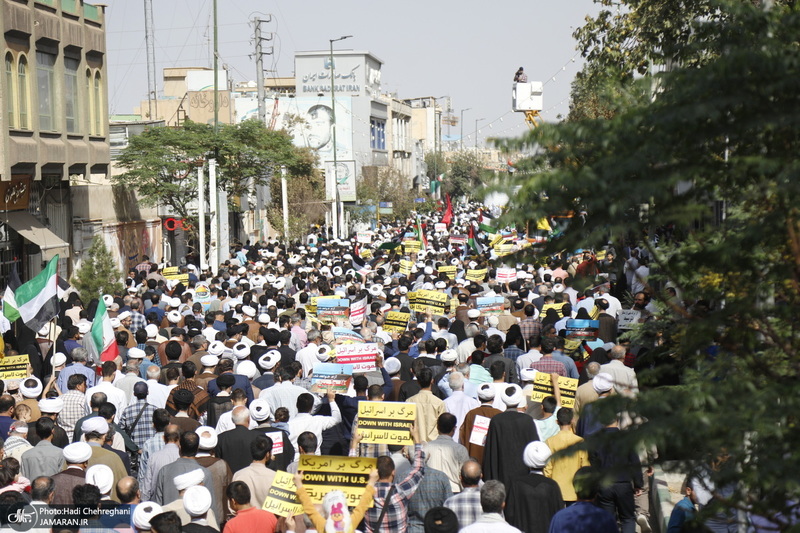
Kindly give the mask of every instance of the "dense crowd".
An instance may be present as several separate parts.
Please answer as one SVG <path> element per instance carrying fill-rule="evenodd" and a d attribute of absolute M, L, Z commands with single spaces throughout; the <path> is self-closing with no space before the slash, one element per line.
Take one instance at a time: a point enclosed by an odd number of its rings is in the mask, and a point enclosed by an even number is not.
<path fill-rule="evenodd" d="M 637 395 L 637 348 L 618 341 L 620 332 L 653 318 L 657 307 L 648 286 L 648 258 L 645 248 L 582 250 L 524 263 L 509 254 L 537 243 L 512 229 L 492 229 L 490 213 L 470 204 L 457 209 L 443 229 L 438 215 L 388 223 L 340 241 L 315 228 L 303 241 L 287 245 L 274 240 L 235 248 L 229 260 L 212 270 L 188 264 L 172 270 L 146 259 L 128 271 L 123 293 L 83 302 L 74 291 L 63 297 L 59 317 L 35 333 L 18 321 L 6 334 L 6 355 L 28 354 L 29 377 L 0 382 L 0 436 L 4 440 L 0 475 L 0 505 L 71 506 L 92 510 L 82 530 L 110 528 L 173 533 L 298 531 L 465 532 L 650 531 L 648 454 L 621 454 L 613 443 L 626 416 L 606 418 L 597 406 L 611 395 Z M 310 488 L 300 465 L 308 455 L 371 458 L 375 467 L 349 500 L 340 489 L 320 495 Z M 417 410 L 405 444 L 373 443 L 358 421 L 359 402 L 411 402 Z M 365 371 L 331 377 L 341 346 L 369 344 L 375 348 Z M 104 307 L 117 340 L 109 358 L 87 349 L 98 307 Z M 285 472 L 302 511 L 276 515 L 263 508 L 274 486 L 286 486 Z M 695 495 L 674 525 L 693 515 Z M 345 309 L 322 305 L 325 300 L 348 302 Z M 682 305 L 673 289 L 671 306 Z"/>

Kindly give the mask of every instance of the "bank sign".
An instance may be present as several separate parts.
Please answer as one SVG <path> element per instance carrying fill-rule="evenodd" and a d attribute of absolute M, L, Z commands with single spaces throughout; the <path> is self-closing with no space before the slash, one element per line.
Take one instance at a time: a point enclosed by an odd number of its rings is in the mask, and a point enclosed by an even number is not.
<path fill-rule="evenodd" d="M 332 64 L 330 54 L 316 53 L 312 55 L 304 55 L 298 54 L 295 59 L 296 89 L 298 94 L 311 95 L 317 95 L 321 94 L 330 95 L 331 89 L 331 76 L 333 72 L 335 93 L 343 95 L 360 95 L 373 93 L 377 94 L 380 89 L 380 62 L 365 53 L 340 54 L 335 52 Z"/>

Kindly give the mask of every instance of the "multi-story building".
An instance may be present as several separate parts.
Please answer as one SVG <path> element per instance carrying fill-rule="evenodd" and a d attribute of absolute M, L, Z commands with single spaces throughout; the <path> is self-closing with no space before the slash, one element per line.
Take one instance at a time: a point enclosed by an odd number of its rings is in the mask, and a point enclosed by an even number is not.
<path fill-rule="evenodd" d="M 40 271 L 44 263 L 56 254 L 60 256 L 59 273 L 66 278 L 71 272 L 74 249 L 70 246 L 74 212 L 72 206 L 70 180 L 90 181 L 96 177 L 106 178 L 109 166 L 105 23 L 103 6 L 92 5 L 79 0 L 3 0 L 0 18 L 4 34 L 5 75 L 0 83 L 0 134 L 2 138 L 0 157 L 0 284 L 4 282 L 13 265 L 17 266 L 24 280 Z"/>

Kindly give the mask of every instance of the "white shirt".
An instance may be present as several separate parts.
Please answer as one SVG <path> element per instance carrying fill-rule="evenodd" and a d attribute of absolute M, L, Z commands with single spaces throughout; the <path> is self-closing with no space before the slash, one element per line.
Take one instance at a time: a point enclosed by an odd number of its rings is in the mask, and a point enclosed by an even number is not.
<path fill-rule="evenodd" d="M 315 342 L 309 342 L 307 346 L 301 349 L 296 352 L 295 360 L 299 362 L 302 366 L 303 372 L 303 376 L 309 376 L 312 372 L 314 367 L 319 361 L 317 356 L 318 346 Z"/>
<path fill-rule="evenodd" d="M 232 410 L 221 414 L 219 418 L 215 429 L 218 434 L 235 428 L 235 425 L 232 421 Z M 251 417 L 249 424 L 249 429 L 254 429 L 258 425 Z"/>
<path fill-rule="evenodd" d="M 455 416 L 457 421 L 455 432 L 452 439 L 459 443 L 459 430 L 467 413 L 471 410 L 480 406 L 480 402 L 461 391 L 453 391 L 451 395 L 444 401 L 447 412 Z"/>
<path fill-rule="evenodd" d="M 525 368 L 530 368 L 533 363 L 539 361 L 543 355 L 536 349 L 532 349 L 526 353 L 521 355 L 516 359 L 516 363 L 519 373 L 517 374 L 521 373 L 521 370 Z"/>
<path fill-rule="evenodd" d="M 107 397 L 107 401 L 113 404 L 117 410 L 114 420 L 115 424 L 119 422 L 122 412 L 127 405 L 127 399 L 125 393 L 120 389 L 116 387 L 111 383 L 106 381 L 102 381 L 97 385 L 86 390 L 86 398 L 87 404 L 91 409 L 91 398 L 94 393 L 99 392 L 105 393 Z"/>
<path fill-rule="evenodd" d="M 164 385 L 153 379 L 147 379 L 148 393 L 147 402 L 158 408 L 164 409 L 171 389 Z"/>
<path fill-rule="evenodd" d="M 448 349 L 456 349 L 458 345 L 458 341 L 456 335 L 446 330 L 440 330 L 432 333 L 431 338 L 435 340 L 439 338 L 443 338 L 447 341 L 448 345 Z"/>
<path fill-rule="evenodd" d="M 460 530 L 460 533 L 522 533 L 520 530 L 512 526 L 505 521 L 502 515 L 495 513 L 485 513 L 476 522 Z"/>
<path fill-rule="evenodd" d="M 259 399 L 264 399 L 270 404 L 273 414 L 277 408 L 282 406 L 287 408 L 290 414 L 290 418 L 297 415 L 296 401 L 300 395 L 309 392 L 302 387 L 295 385 L 291 382 L 281 382 L 265 389 L 259 395 Z"/>
<path fill-rule="evenodd" d="M 341 422 L 341 413 L 339 408 L 335 401 L 330 403 L 332 416 L 312 415 L 309 413 L 299 413 L 290 418 L 288 423 L 290 440 L 296 451 L 295 460 L 298 460 L 300 454 L 297 444 L 297 439 L 302 432 L 310 431 L 316 435 L 318 442 L 316 454 L 320 454 L 322 441 L 322 432 L 332 427 Z"/>
<path fill-rule="evenodd" d="M 635 396 L 638 392 L 638 381 L 634 370 L 628 367 L 620 360 L 612 360 L 608 363 L 600 366 L 600 372 L 604 372 L 610 374 L 613 379 L 616 392 L 629 397 Z"/>

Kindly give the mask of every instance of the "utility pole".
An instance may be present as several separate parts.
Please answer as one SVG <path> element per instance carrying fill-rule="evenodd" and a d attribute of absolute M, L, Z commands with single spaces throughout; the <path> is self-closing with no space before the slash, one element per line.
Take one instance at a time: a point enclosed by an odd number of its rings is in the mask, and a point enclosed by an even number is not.
<path fill-rule="evenodd" d="M 267 39 L 262 39 L 261 24 L 271 22 L 271 15 L 266 20 L 257 18 L 254 19 L 255 31 L 255 43 L 256 75 L 258 106 L 258 116 L 261 123 L 266 123 L 265 94 L 265 82 L 264 77 L 262 41 Z"/>
<path fill-rule="evenodd" d="M 157 84 L 155 63 L 154 42 L 154 29 L 152 5 L 152 0 L 144 0 L 145 18 L 145 31 L 147 64 L 148 102 L 149 120 L 155 120 L 158 114 L 157 105 Z"/>
<path fill-rule="evenodd" d="M 213 127 L 215 135 L 218 131 L 219 100 L 218 97 L 219 86 L 218 73 L 218 31 L 217 8 L 217 0 L 213 0 L 213 48 L 214 92 L 214 123 Z"/>
<path fill-rule="evenodd" d="M 332 212 L 335 213 L 338 207 L 339 199 L 338 172 L 337 145 L 336 103 L 335 100 L 335 69 L 333 51 L 333 43 L 339 41 L 353 37 L 351 34 L 334 39 L 329 39 L 330 49 L 330 65 L 332 118 L 333 136 L 332 138 L 333 142 L 334 190 L 333 207 Z M 339 226 L 344 220 L 339 220 L 333 223 L 334 229 L 334 238 L 338 239 L 339 231 Z M 343 219 L 343 207 L 339 218 Z M 334 219 L 338 218 L 334 213 Z"/>
<path fill-rule="evenodd" d="M 486 119 L 482 118 L 478 118 L 480 119 L 475 119 L 475 136 L 474 147 L 477 153 L 478 141 L 478 122 Z"/>
<path fill-rule="evenodd" d="M 460 120 L 460 149 L 462 152 L 464 148 L 463 143 L 463 120 L 464 112 L 469 110 L 472 108 L 466 108 L 461 110 L 460 115 L 461 115 Z"/>

